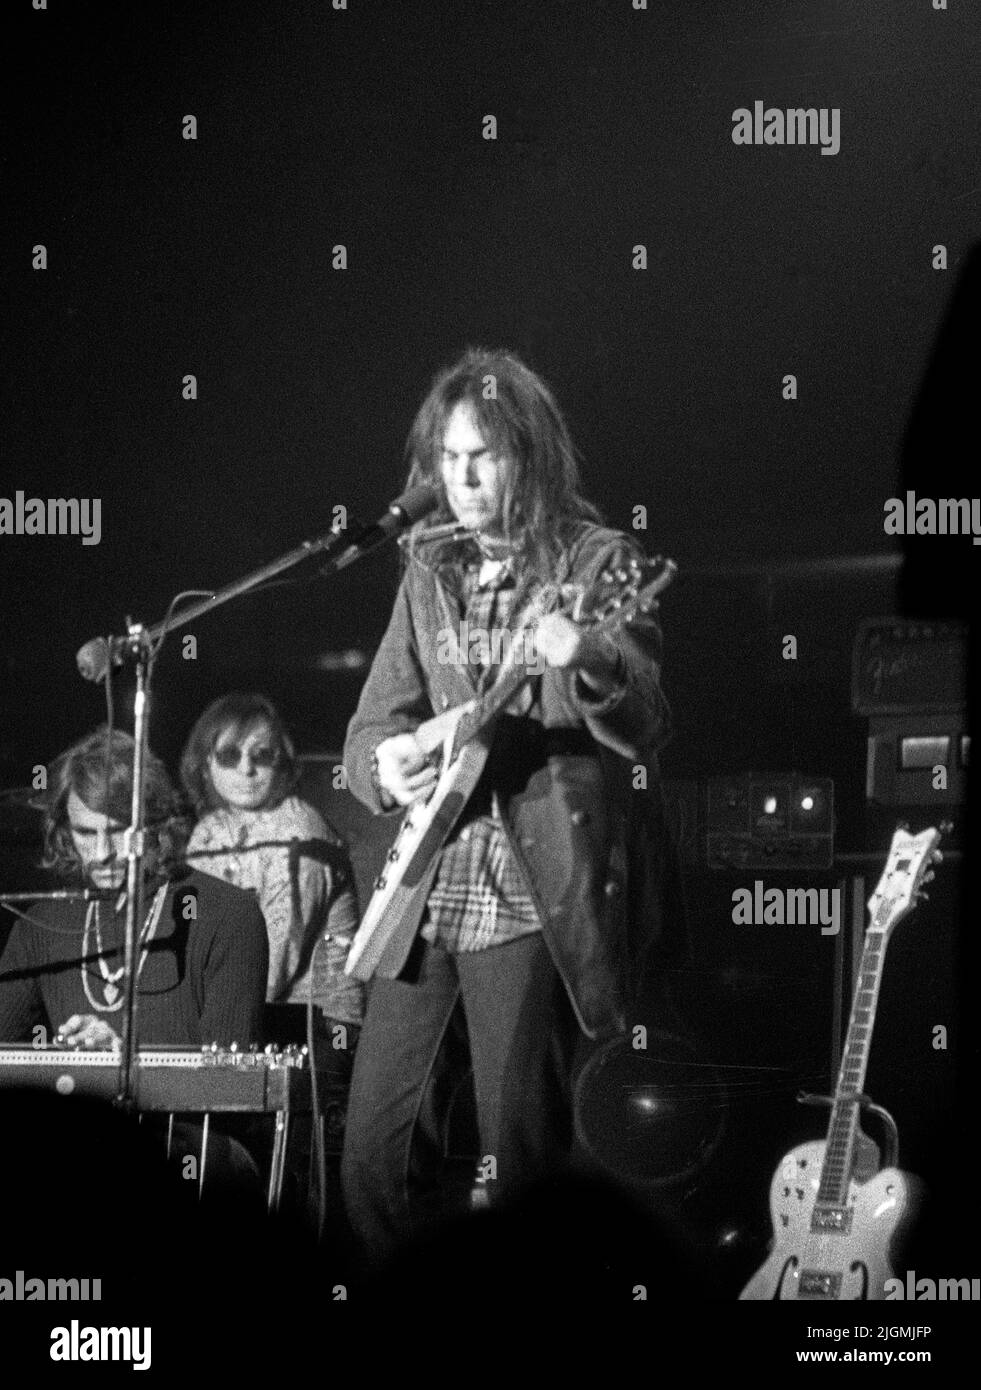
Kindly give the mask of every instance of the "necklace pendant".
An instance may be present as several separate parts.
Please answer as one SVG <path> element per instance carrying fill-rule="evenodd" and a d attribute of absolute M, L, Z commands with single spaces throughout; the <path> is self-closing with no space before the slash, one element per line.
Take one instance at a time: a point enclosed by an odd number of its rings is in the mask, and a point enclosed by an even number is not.
<path fill-rule="evenodd" d="M 104 982 L 103 986 L 105 999 L 108 1005 L 114 1004 L 119 996 L 120 992 L 118 986 L 110 982 Z"/>

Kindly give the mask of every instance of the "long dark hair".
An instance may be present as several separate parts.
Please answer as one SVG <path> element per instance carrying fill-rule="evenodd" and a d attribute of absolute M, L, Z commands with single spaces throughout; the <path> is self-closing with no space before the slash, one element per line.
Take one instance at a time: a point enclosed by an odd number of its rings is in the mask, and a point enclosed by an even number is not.
<path fill-rule="evenodd" d="M 208 763 L 221 735 L 229 730 L 237 737 L 242 737 L 259 724 L 269 725 L 271 743 L 277 755 L 267 806 L 276 807 L 296 784 L 300 773 L 292 740 L 273 703 L 262 694 L 251 692 L 233 692 L 218 699 L 208 706 L 195 723 L 182 754 L 180 772 L 182 784 L 199 817 L 223 804 L 212 783 Z"/>
<path fill-rule="evenodd" d="M 127 733 L 114 729 L 110 742 L 108 726 L 101 726 L 54 759 L 48 771 L 48 805 L 45 818 L 43 865 L 69 880 L 82 880 L 82 864 L 74 844 L 66 805 L 72 791 L 92 811 L 124 825 L 130 824 L 134 739 Z M 147 872 L 169 878 L 182 860 L 190 828 L 177 793 L 163 763 L 148 749 L 145 770 L 147 840 L 145 861 Z"/>
<path fill-rule="evenodd" d="M 468 348 L 461 358 L 435 378 L 407 436 L 408 486 L 425 482 L 438 489 L 440 508 L 412 530 L 407 543 L 411 553 L 421 530 L 453 519 L 441 477 L 442 442 L 448 418 L 457 405 L 466 401 L 486 442 L 496 452 L 514 461 L 506 487 L 503 517 L 503 536 L 518 547 L 524 563 L 544 576 L 552 574 L 560 556 L 584 522 L 601 522 L 599 511 L 581 495 L 578 459 L 561 411 L 545 382 L 509 351 Z"/>

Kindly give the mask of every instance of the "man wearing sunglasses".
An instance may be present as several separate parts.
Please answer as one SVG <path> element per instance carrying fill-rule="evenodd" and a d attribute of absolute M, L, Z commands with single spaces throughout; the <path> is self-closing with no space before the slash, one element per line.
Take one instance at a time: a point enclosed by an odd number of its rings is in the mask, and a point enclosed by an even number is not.
<path fill-rule="evenodd" d="M 44 863 L 70 885 L 102 890 L 96 901 L 48 901 L 35 905 L 14 925 L 0 960 L 0 1041 L 106 1049 L 119 1045 L 124 994 L 122 965 L 126 907 L 125 835 L 132 789 L 133 741 L 127 734 L 102 728 L 90 734 L 57 758 L 49 770 Z M 253 896 L 189 867 L 182 861 L 188 831 L 165 766 L 151 753 L 147 757 L 144 921 L 138 924 L 137 975 L 137 1037 L 140 1044 L 247 1045 L 259 1040 L 268 958 L 265 924 Z"/>

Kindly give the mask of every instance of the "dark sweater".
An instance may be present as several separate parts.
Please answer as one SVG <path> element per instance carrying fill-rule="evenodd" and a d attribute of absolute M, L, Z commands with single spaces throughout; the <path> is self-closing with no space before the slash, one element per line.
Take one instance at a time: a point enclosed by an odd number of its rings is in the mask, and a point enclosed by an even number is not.
<path fill-rule="evenodd" d="M 247 1044 L 262 1040 L 260 1023 L 266 985 L 268 953 L 266 927 L 254 895 L 200 872 L 187 871 L 169 884 L 160 920 L 138 983 L 137 1037 L 140 1044 Z M 0 1042 L 35 1041 L 34 1028 L 44 1027 L 48 1043 L 71 1015 L 95 1013 L 83 987 L 83 932 L 88 905 L 82 902 L 41 902 L 30 909 L 31 921 L 17 921 L 0 960 Z M 115 915 L 113 902 L 100 904 L 101 932 L 105 965 L 113 972 L 121 965 L 125 912 Z M 84 964 L 91 994 L 101 1003 L 105 998 L 93 930 Z M 97 1013 L 121 1033 L 121 1011 Z M 190 919 L 189 896 L 196 897 L 196 918 Z M 153 901 L 153 885 L 147 885 L 145 911 Z"/>

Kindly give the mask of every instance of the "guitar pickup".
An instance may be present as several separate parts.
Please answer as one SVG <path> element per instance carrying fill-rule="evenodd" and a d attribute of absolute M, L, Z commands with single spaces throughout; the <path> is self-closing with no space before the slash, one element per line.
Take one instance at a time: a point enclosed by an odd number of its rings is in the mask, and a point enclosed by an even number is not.
<path fill-rule="evenodd" d="M 808 1270 L 803 1270 L 800 1275 L 798 1283 L 798 1296 L 805 1297 L 835 1299 L 839 1297 L 842 1277 L 840 1273 Z"/>
<path fill-rule="evenodd" d="M 850 1208 L 830 1207 L 815 1207 L 811 1219 L 811 1230 L 815 1232 L 833 1232 L 847 1235 L 851 1232 L 852 1220 L 852 1212 Z"/>

